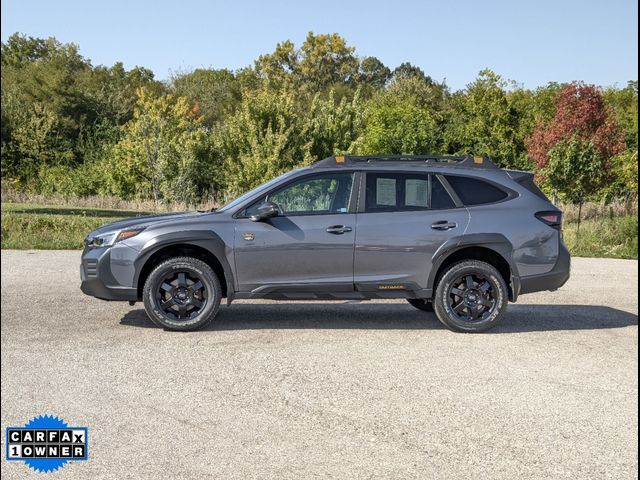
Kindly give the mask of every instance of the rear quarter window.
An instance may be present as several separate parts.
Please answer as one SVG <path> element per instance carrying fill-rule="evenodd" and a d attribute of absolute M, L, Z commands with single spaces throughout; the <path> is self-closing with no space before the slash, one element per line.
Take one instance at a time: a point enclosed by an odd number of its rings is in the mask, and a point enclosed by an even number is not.
<path fill-rule="evenodd" d="M 452 187 L 464 205 L 468 206 L 495 203 L 503 200 L 508 197 L 507 193 L 501 189 L 489 183 L 479 179 L 468 177 L 446 175 L 445 177 Z"/>

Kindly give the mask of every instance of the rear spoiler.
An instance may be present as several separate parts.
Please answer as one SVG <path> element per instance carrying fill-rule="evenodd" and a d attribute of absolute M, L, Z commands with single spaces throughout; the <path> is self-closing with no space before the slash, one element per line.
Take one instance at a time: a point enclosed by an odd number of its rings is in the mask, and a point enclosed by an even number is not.
<path fill-rule="evenodd" d="M 505 169 L 504 171 L 514 180 L 518 182 L 519 182 L 527 178 L 533 179 L 534 175 L 533 173 L 525 171 L 515 170 Z"/>
<path fill-rule="evenodd" d="M 511 178 L 520 185 L 538 197 L 544 200 L 549 201 L 546 195 L 540 189 L 536 184 L 534 180 L 534 174 L 530 172 L 515 170 L 504 170 L 509 176 Z"/>

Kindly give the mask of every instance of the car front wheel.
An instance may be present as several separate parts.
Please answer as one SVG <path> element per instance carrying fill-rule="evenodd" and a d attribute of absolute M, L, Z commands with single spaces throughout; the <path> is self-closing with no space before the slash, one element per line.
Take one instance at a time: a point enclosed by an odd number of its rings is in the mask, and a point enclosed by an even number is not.
<path fill-rule="evenodd" d="M 160 264 L 151 272 L 144 285 L 143 298 L 146 312 L 153 322 L 162 327 L 170 330 L 181 331 L 195 330 L 203 327 L 212 321 L 218 311 L 221 297 L 221 288 L 219 279 L 211 267 L 201 260 L 190 257 L 176 257 L 167 260 Z"/>
<path fill-rule="evenodd" d="M 504 317 L 508 301 L 508 292 L 506 283 L 497 269 L 488 263 L 476 260 L 466 260 L 449 266 L 442 275 L 437 285 L 434 300 L 434 309 L 437 317 L 445 326 L 455 331 L 472 333 L 485 331 L 497 325 Z"/>

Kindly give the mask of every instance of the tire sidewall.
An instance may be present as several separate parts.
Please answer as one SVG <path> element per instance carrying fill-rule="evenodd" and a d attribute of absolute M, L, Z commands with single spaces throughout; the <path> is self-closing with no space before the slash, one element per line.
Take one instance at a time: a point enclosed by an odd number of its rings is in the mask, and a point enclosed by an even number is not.
<path fill-rule="evenodd" d="M 508 297 L 506 283 L 498 271 L 492 266 L 486 263 L 478 261 L 465 261 L 454 265 L 447 270 L 441 278 L 436 288 L 436 294 L 434 304 L 434 309 L 439 320 L 448 327 L 456 331 L 473 333 L 486 331 L 500 322 L 504 316 L 508 301 Z M 467 274 L 480 274 L 491 284 L 496 296 L 496 306 L 487 319 L 477 322 L 469 323 L 459 320 L 449 304 L 448 293 L 453 282 Z"/>
<path fill-rule="evenodd" d="M 169 330 L 186 331 L 203 327 L 215 317 L 220 303 L 221 291 L 219 280 L 214 272 L 206 263 L 194 258 L 177 258 L 168 260 L 154 269 L 146 280 L 143 294 L 145 308 L 152 321 L 158 325 Z M 164 313 L 157 303 L 156 294 L 161 282 L 168 276 L 177 271 L 183 271 L 191 273 L 203 283 L 207 296 L 207 301 L 205 307 L 195 318 L 187 320 L 174 320 Z"/>

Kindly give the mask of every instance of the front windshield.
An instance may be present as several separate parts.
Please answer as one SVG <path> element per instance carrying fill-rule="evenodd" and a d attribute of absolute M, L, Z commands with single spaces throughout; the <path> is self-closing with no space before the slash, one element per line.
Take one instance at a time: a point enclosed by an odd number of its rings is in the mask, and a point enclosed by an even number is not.
<path fill-rule="evenodd" d="M 244 194 L 228 203 L 216 211 L 221 212 L 234 208 L 255 195 L 259 194 L 261 191 L 265 191 L 275 184 L 279 182 L 279 181 L 288 177 L 298 170 L 294 170 L 286 173 L 275 178 L 245 193 Z"/>

